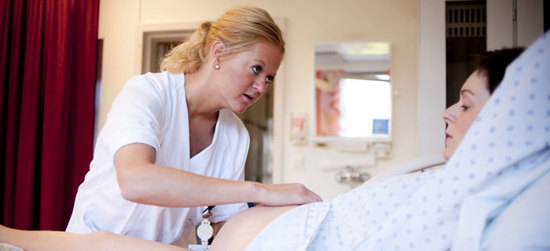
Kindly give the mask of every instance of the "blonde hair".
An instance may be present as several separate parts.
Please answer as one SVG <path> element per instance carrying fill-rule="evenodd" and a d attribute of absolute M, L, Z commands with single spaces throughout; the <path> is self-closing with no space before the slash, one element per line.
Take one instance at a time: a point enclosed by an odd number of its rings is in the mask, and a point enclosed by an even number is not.
<path fill-rule="evenodd" d="M 183 42 L 167 53 L 165 58 L 161 64 L 161 70 L 165 70 L 174 73 L 182 73 L 186 74 L 196 72 L 205 60 L 210 51 L 212 44 L 217 41 L 223 42 L 225 46 L 223 55 L 227 55 L 244 51 L 259 40 L 264 40 L 271 43 L 279 48 L 284 55 L 285 50 L 285 43 L 281 31 L 268 12 L 263 9 L 255 7 L 240 7 L 229 10 L 214 22 L 205 22 L 201 24 L 188 40 Z"/>

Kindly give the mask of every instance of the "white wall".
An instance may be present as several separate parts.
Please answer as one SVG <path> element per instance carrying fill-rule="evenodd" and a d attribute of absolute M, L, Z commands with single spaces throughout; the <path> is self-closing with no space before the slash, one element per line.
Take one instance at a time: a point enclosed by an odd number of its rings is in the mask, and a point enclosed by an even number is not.
<path fill-rule="evenodd" d="M 487 50 L 491 50 L 500 49 L 504 47 L 511 47 L 513 44 L 513 9 L 513 0 L 487 0 Z"/>
<path fill-rule="evenodd" d="M 284 64 L 285 77 L 276 83 L 284 86 L 282 96 L 275 103 L 276 109 L 282 112 L 283 137 L 284 141 L 278 167 L 276 181 L 291 182 L 302 182 L 325 198 L 330 199 L 335 195 L 349 189 L 349 185 L 337 185 L 334 180 L 335 171 L 322 171 L 318 163 L 323 160 L 343 160 L 353 158 L 361 158 L 364 154 L 343 153 L 332 149 L 323 149 L 315 147 L 311 142 L 304 146 L 292 145 L 289 141 L 290 116 L 292 112 L 307 112 L 310 124 L 313 99 L 312 94 L 314 43 L 324 41 L 350 41 L 365 40 L 388 41 L 392 43 L 392 78 L 395 92 L 393 110 L 393 159 L 378 162 L 377 169 L 381 170 L 418 155 L 417 118 L 417 74 L 419 27 L 419 5 L 417 0 L 285 0 L 237 0 L 233 1 L 215 0 L 102 0 L 100 4 L 99 37 L 104 39 L 103 80 L 100 115 L 100 126 L 104 123 L 105 116 L 113 100 L 123 85 L 129 78 L 138 73 L 134 63 L 138 60 L 136 53 L 137 43 L 136 38 L 138 25 L 154 24 L 195 23 L 205 20 L 213 20 L 229 8 L 240 5 L 253 5 L 267 9 L 273 16 L 286 20 L 286 31 L 287 51 Z M 441 108 L 430 108 L 436 110 L 434 114 L 439 114 Z M 291 165 L 296 162 L 304 164 L 299 166 Z"/>
<path fill-rule="evenodd" d="M 420 0 L 420 12 L 418 78 L 418 87 L 417 91 L 418 99 L 418 105 L 417 109 L 418 117 L 418 139 L 418 153 L 422 155 L 440 151 L 444 148 L 444 139 L 445 125 L 442 121 L 440 116 L 445 108 L 446 102 L 446 63 L 445 9 L 445 1 L 441 0 Z"/>
<path fill-rule="evenodd" d="M 527 47 L 539 37 L 543 34 L 543 0 L 517 0 L 516 4 L 517 11 L 516 16 L 517 20 L 516 29 L 516 34 L 514 34 L 514 24 L 513 20 L 514 14 L 514 0 L 487 0 L 487 50 L 492 50 L 516 46 Z M 516 44 L 513 43 L 516 39 Z"/>

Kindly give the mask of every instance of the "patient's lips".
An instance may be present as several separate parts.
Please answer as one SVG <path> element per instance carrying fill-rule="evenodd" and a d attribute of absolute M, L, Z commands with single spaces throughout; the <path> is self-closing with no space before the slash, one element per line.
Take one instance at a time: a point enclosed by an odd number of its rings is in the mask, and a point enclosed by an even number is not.
<path fill-rule="evenodd" d="M 445 134 L 445 144 L 447 144 L 449 140 L 451 140 L 453 138 L 450 134 L 446 133 Z"/>

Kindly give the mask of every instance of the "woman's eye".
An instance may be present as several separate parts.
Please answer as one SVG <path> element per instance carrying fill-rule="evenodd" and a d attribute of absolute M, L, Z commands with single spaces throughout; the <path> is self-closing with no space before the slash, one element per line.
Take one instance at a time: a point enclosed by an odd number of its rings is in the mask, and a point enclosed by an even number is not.
<path fill-rule="evenodd" d="M 261 66 L 252 66 L 252 70 L 255 74 L 259 74 L 261 72 L 262 68 Z"/>
<path fill-rule="evenodd" d="M 462 105 L 460 106 L 462 110 L 467 110 L 469 107 L 470 106 Z"/>
<path fill-rule="evenodd" d="M 266 82 L 267 84 L 271 84 L 273 82 L 274 78 L 273 76 L 267 76 L 266 78 Z"/>

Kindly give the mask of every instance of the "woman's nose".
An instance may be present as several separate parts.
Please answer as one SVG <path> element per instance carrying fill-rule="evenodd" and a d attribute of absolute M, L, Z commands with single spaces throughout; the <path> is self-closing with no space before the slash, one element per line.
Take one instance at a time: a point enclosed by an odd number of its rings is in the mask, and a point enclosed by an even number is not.
<path fill-rule="evenodd" d="M 453 122 L 455 117 L 454 111 L 458 104 L 454 104 L 446 109 L 441 115 L 442 119 L 447 123 Z"/>
<path fill-rule="evenodd" d="M 259 79 L 255 81 L 253 86 L 258 92 L 263 94 L 266 90 L 267 88 L 267 84 L 265 79 Z"/>
<path fill-rule="evenodd" d="M 441 113 L 441 117 L 444 121 L 445 119 L 446 121 L 447 113 L 448 108 Z"/>

